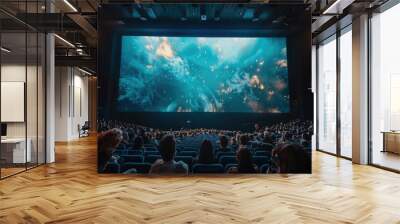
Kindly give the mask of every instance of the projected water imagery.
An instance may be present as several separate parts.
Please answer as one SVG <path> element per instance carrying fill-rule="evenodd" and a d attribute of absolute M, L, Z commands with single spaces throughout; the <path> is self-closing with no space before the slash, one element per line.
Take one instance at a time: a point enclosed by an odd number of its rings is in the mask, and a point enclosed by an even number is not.
<path fill-rule="evenodd" d="M 122 36 L 119 87 L 119 95 L 117 101 L 118 110 L 122 112 L 246 112 L 269 113 L 289 113 L 288 63 L 287 59 L 286 38 L 200 37 L 170 37 L 148 36 Z"/>

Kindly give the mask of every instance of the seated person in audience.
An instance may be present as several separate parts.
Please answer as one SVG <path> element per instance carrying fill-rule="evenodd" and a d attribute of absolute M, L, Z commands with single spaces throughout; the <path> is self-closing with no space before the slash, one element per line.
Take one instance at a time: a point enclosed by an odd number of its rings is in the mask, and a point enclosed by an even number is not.
<path fill-rule="evenodd" d="M 199 155 L 196 161 L 196 163 L 207 164 L 217 163 L 216 162 L 214 155 L 213 148 L 211 141 L 207 140 L 204 140 L 200 148 Z"/>
<path fill-rule="evenodd" d="M 241 148 L 237 151 L 236 158 L 238 162 L 238 166 L 232 167 L 228 170 L 228 173 L 257 173 L 257 167 L 252 161 L 252 156 L 250 151 L 246 148 Z"/>
<path fill-rule="evenodd" d="M 232 150 L 228 147 L 229 139 L 224 135 L 222 135 L 219 140 L 220 140 L 220 146 L 219 151 L 222 152 L 228 152 Z"/>
<path fill-rule="evenodd" d="M 236 137 L 231 137 L 232 146 L 231 146 L 234 151 L 236 151 L 237 147 L 237 144 Z"/>
<path fill-rule="evenodd" d="M 104 172 L 108 169 L 107 168 L 108 163 L 112 160 L 112 155 L 122 140 L 122 131 L 119 129 L 115 128 L 104 132 L 98 135 L 98 172 Z"/>
<path fill-rule="evenodd" d="M 129 145 L 129 135 L 127 131 L 126 130 L 122 130 L 123 132 L 123 139 L 120 144 L 120 145 L 124 145 L 125 146 Z"/>
<path fill-rule="evenodd" d="M 247 148 L 248 142 L 249 144 L 249 139 L 248 135 L 244 134 L 242 134 L 241 136 L 240 134 L 239 141 L 239 147 L 238 151 L 239 150 L 242 148 Z"/>
<path fill-rule="evenodd" d="M 134 140 L 133 147 L 134 150 L 143 150 L 144 148 L 144 141 L 142 137 L 141 136 L 137 136 Z"/>
<path fill-rule="evenodd" d="M 311 173 L 311 155 L 304 150 L 302 146 L 295 144 L 285 144 L 287 145 L 282 145 L 273 150 L 273 156 L 277 159 L 278 173 Z"/>
<path fill-rule="evenodd" d="M 177 162 L 173 159 L 175 159 L 176 148 L 176 143 L 175 139 L 173 135 L 166 135 L 160 140 L 159 147 L 160 152 L 162 159 L 155 161 L 151 167 L 149 174 L 165 174 L 169 175 L 174 174 L 183 174 L 187 175 L 188 173 L 188 165 L 181 161 Z"/>
<path fill-rule="evenodd" d="M 255 132 L 260 132 L 261 131 L 261 127 L 257 122 L 254 126 L 255 130 Z"/>
<path fill-rule="evenodd" d="M 271 134 L 267 131 L 264 131 L 263 142 L 263 143 L 270 144 L 274 144 Z"/>

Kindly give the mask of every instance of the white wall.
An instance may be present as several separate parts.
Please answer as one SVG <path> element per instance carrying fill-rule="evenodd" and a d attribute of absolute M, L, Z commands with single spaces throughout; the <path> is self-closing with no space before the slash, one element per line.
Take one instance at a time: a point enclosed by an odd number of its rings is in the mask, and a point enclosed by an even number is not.
<path fill-rule="evenodd" d="M 56 67 L 55 98 L 55 141 L 68 141 L 79 138 L 78 125 L 83 125 L 88 119 L 88 78 L 81 72 L 77 69 L 72 67 Z"/>
<path fill-rule="evenodd" d="M 17 63 L 8 63 L 1 65 L 1 82 L 24 82 L 26 85 L 26 108 L 24 104 L 22 114 L 26 111 L 27 119 L 23 122 L 6 122 L 7 126 L 7 138 L 23 138 L 27 137 L 30 141 L 29 141 L 32 153 L 32 162 L 37 162 L 36 159 L 39 159 L 38 163 L 45 163 L 44 159 L 45 141 L 44 137 L 45 133 L 44 128 L 45 124 L 44 115 L 44 79 L 43 81 L 44 76 L 41 66 L 31 65 L 25 66 L 25 64 Z M 1 110 L 10 110 L 10 108 L 1 108 Z M 6 95 L 1 97 L 7 97 Z"/>

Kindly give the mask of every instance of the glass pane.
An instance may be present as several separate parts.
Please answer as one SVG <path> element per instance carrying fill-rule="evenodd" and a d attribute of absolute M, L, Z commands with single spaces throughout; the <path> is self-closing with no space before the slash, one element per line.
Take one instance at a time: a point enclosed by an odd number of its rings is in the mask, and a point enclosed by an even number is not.
<path fill-rule="evenodd" d="M 341 139 L 341 155 L 347 157 L 352 158 L 352 34 L 351 30 L 342 35 L 340 38 L 340 70 L 341 68 L 340 76 L 340 103 Z"/>
<path fill-rule="evenodd" d="M 2 135 L 1 145 L 2 177 L 8 176 L 25 170 L 26 162 L 30 160 L 30 151 L 26 152 L 26 133 L 25 110 L 26 73 L 26 32 L 3 32 L 1 35 L 1 47 L 8 50 L 1 50 L 2 57 L 1 58 L 1 119 L 4 131 Z"/>
<path fill-rule="evenodd" d="M 336 153 L 336 40 L 333 36 L 332 40 L 326 43 L 319 46 L 318 51 L 318 120 L 318 149 L 326 151 L 332 153 Z"/>
<path fill-rule="evenodd" d="M 46 57 L 45 50 L 45 34 L 39 34 L 38 39 L 39 37 L 38 48 L 38 57 L 39 61 L 38 66 L 38 164 L 42 164 L 45 163 L 45 61 Z"/>
<path fill-rule="evenodd" d="M 398 97 L 400 94 L 400 64 L 398 59 L 398 55 L 400 51 L 400 46 L 399 42 L 400 36 L 400 31 L 397 27 L 400 20 L 400 3 L 392 8 L 380 14 L 374 15 L 372 19 L 372 63 L 371 86 L 372 90 L 371 97 L 371 119 L 372 123 L 371 127 L 372 141 L 372 162 L 375 164 L 398 170 L 400 170 L 400 120 L 399 101 Z M 383 132 L 388 132 L 384 137 Z"/>
<path fill-rule="evenodd" d="M 38 36 L 36 32 L 30 32 L 30 30 L 27 34 L 27 54 L 27 80 L 26 84 L 27 88 L 26 100 L 27 106 L 27 135 L 28 151 L 30 147 L 30 160 L 28 160 L 28 168 L 33 167 L 37 165 L 38 155 L 37 151 L 38 149 L 37 133 L 38 131 L 38 109 L 37 105 L 38 91 L 37 85 L 38 81 L 38 48 L 37 50 L 38 42 Z"/>

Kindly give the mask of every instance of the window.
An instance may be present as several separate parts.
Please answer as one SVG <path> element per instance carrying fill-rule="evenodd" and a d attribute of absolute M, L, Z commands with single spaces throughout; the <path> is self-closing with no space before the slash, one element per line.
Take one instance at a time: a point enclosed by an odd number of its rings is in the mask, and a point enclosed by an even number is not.
<path fill-rule="evenodd" d="M 344 30 L 340 37 L 340 154 L 345 157 L 352 158 L 352 37 L 351 26 Z"/>
<path fill-rule="evenodd" d="M 371 90 L 370 105 L 370 135 L 372 143 L 371 155 L 373 164 L 386 167 L 393 169 L 400 170 L 400 148 L 398 153 L 385 150 L 384 139 L 383 132 L 387 132 L 400 130 L 400 102 L 399 98 L 400 94 L 400 65 L 399 61 L 400 43 L 400 31 L 398 24 L 400 20 L 400 4 L 399 4 L 381 13 L 373 15 L 371 19 L 371 69 L 372 67 L 370 82 Z M 400 135 L 397 138 L 397 149 L 400 145 Z"/>
<path fill-rule="evenodd" d="M 318 103 L 318 143 L 317 148 L 321 150 L 332 153 L 336 153 L 336 134 L 337 130 L 336 125 L 336 83 L 337 79 L 336 64 L 336 36 L 333 36 L 324 43 L 320 44 L 318 50 L 318 84 Z"/>

